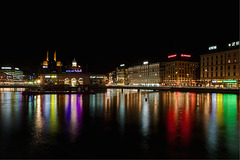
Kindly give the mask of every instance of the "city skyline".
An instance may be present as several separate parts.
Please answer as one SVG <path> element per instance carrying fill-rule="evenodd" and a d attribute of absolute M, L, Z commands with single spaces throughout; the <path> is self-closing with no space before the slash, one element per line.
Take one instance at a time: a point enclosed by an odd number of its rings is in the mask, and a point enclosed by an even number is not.
<path fill-rule="evenodd" d="M 37 17 L 33 19 L 26 18 L 25 13 L 20 13 L 14 17 L 10 17 L 11 21 L 7 19 L 3 19 L 4 24 L 3 29 L 5 31 L 2 36 L 3 41 L 2 48 L 3 56 L 0 61 L 1 66 L 15 65 L 27 72 L 36 72 L 39 65 L 45 58 L 46 52 L 52 53 L 56 50 L 58 59 L 65 64 L 71 63 L 74 58 L 83 66 L 88 65 L 89 72 L 102 73 L 107 73 L 113 70 L 122 63 L 129 64 L 138 64 L 145 60 L 152 61 L 164 61 L 163 59 L 173 52 L 191 54 L 193 58 L 199 60 L 199 55 L 203 54 L 207 51 L 209 46 L 216 45 L 221 46 L 231 42 L 239 40 L 239 1 L 226 2 L 212 1 L 211 2 L 193 3 L 182 2 L 168 3 L 164 5 L 146 6 L 140 9 L 126 7 L 125 13 L 118 9 L 108 9 L 101 12 L 95 11 L 89 14 L 76 14 L 74 9 L 64 17 L 60 10 L 56 10 L 56 13 L 48 12 L 48 14 L 39 16 L 36 11 L 31 12 Z M 7 28 L 16 23 L 22 24 L 12 29 Z M 78 15 L 81 21 L 78 21 Z"/>

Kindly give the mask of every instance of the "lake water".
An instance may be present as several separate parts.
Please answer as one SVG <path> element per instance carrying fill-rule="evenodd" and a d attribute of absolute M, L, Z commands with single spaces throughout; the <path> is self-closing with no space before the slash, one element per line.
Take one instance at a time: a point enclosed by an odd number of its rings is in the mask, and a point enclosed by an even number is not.
<path fill-rule="evenodd" d="M 2 89 L 0 91 L 0 158 L 239 158 L 239 118 L 240 109 L 239 104 L 240 100 L 239 95 L 233 94 L 209 93 L 175 92 L 155 92 L 131 90 L 109 90 L 105 93 L 100 93 L 88 95 L 74 94 L 59 95 L 53 94 L 30 96 L 23 96 L 21 93 L 22 89 Z"/>

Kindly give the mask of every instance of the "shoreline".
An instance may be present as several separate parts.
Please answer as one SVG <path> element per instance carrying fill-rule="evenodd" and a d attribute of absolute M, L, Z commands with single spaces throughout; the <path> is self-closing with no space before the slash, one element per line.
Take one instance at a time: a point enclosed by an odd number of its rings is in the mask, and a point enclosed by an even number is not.
<path fill-rule="evenodd" d="M 131 89 L 144 90 L 163 91 L 170 91 L 175 92 L 173 91 L 187 92 L 191 92 L 210 93 L 227 93 L 236 94 L 240 94 L 240 89 L 236 88 L 221 88 L 203 87 L 174 87 L 166 86 L 158 87 L 134 86 L 105 86 L 103 87 L 90 87 L 90 89 L 97 93 L 107 92 L 105 91 L 108 89 Z M 40 91 L 42 92 L 38 94 L 78 94 L 82 94 L 81 92 L 73 91 L 73 90 L 69 92 L 69 90 L 64 90 L 56 92 L 57 91 L 51 90 L 53 91 Z M 16 88 L 14 89 L 21 88 L 26 88 L 26 89 L 29 87 L 17 86 L 0 86 L 0 88 Z M 40 88 L 37 86 L 31 86 L 30 88 Z M 33 92 L 35 93 L 34 90 Z"/>

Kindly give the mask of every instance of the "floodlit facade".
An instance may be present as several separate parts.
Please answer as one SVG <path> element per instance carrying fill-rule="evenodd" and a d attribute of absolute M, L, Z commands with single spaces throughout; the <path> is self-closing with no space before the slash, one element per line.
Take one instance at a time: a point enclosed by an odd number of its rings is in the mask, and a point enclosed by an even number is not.
<path fill-rule="evenodd" d="M 134 85 L 151 86 L 160 86 L 161 81 L 163 81 L 160 78 L 160 63 L 156 63 L 150 64 L 144 61 L 142 65 L 133 66 L 128 68 L 128 79 L 129 85 Z"/>
<path fill-rule="evenodd" d="M 97 86 L 105 86 L 106 80 L 106 76 L 102 74 L 96 74 L 84 73 L 81 67 L 75 59 L 72 61 L 71 65 L 63 66 L 61 62 L 62 61 L 57 61 L 56 54 L 56 50 L 54 53 L 54 58 L 52 61 L 49 57 L 48 52 L 47 53 L 47 57 L 45 61 L 41 64 L 41 70 L 39 78 L 39 84 L 42 85 L 65 85 L 73 87 L 76 87 L 80 85 Z"/>
<path fill-rule="evenodd" d="M 198 78 L 198 72 L 199 64 L 198 62 L 184 61 L 172 61 L 170 62 L 166 62 L 165 65 L 165 81 L 164 79 L 165 84 L 172 86 L 174 85 L 179 86 L 196 86 Z"/>
<path fill-rule="evenodd" d="M 128 84 L 128 80 L 127 75 L 128 75 L 128 71 L 125 65 L 126 64 L 120 64 L 120 65 L 116 70 L 116 85 L 126 85 Z"/>
<path fill-rule="evenodd" d="M 23 73 L 24 72 L 19 69 L 20 68 L 8 67 L 1 67 L 0 72 L 1 73 L 7 74 L 6 75 L 6 79 L 8 82 L 10 78 L 12 81 L 23 81 L 23 75 L 24 77 Z"/>
<path fill-rule="evenodd" d="M 239 45 L 239 41 L 235 42 L 232 42 L 227 45 L 228 48 L 222 51 L 214 50 L 212 48 L 211 53 L 204 54 L 200 56 L 200 66 L 201 64 L 200 73 L 200 79 L 202 83 L 203 86 L 225 87 L 240 87 L 239 80 L 240 82 L 240 77 L 239 73 L 240 67 L 240 63 L 239 59 L 240 55 L 240 51 L 238 47 Z"/>

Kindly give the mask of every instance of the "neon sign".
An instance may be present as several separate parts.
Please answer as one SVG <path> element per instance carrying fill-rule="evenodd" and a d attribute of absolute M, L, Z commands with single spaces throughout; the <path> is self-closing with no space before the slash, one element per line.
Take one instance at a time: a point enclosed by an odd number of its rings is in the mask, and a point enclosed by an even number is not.
<path fill-rule="evenodd" d="M 71 73 L 78 73 L 82 72 L 82 69 L 73 69 L 71 70 L 66 70 L 66 72 Z"/>
<path fill-rule="evenodd" d="M 236 80 L 224 80 L 223 83 L 236 83 L 238 81 Z"/>
<path fill-rule="evenodd" d="M 172 58 L 177 56 L 177 54 L 173 54 L 175 55 L 169 55 L 168 58 Z"/>
<path fill-rule="evenodd" d="M 1 67 L 1 69 L 13 69 L 10 67 Z"/>
<path fill-rule="evenodd" d="M 211 46 L 210 45 L 209 50 L 213 50 L 217 49 L 217 46 Z"/>
<path fill-rule="evenodd" d="M 183 54 L 181 54 L 181 57 L 191 57 L 191 55 Z"/>
<path fill-rule="evenodd" d="M 239 41 L 237 41 L 235 42 L 229 43 L 228 46 L 231 47 L 235 46 L 239 46 Z"/>

